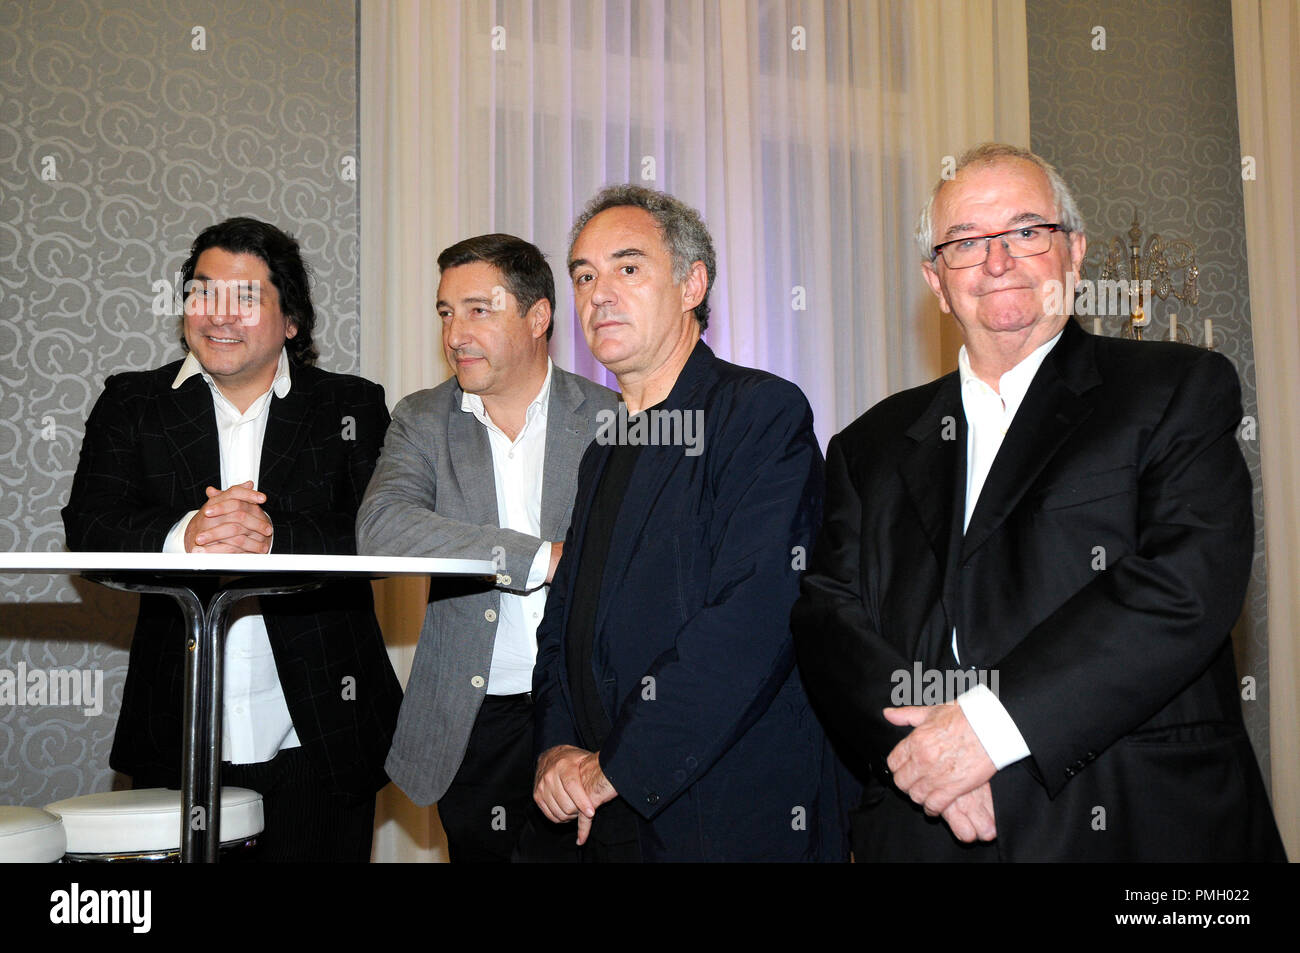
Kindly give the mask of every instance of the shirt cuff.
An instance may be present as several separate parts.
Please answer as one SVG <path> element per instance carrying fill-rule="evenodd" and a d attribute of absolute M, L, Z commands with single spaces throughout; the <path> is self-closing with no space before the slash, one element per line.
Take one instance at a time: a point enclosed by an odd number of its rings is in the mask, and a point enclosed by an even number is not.
<path fill-rule="evenodd" d="M 533 560 L 526 582 L 526 590 L 530 591 L 536 589 L 545 583 L 552 553 L 552 542 L 543 542 Z"/>
<path fill-rule="evenodd" d="M 1031 752 L 1014 722 L 1000 701 L 986 685 L 978 684 L 956 698 L 973 731 L 998 770 L 1029 756 Z"/>
<path fill-rule="evenodd" d="M 182 553 L 186 552 L 184 545 L 184 537 L 189 524 L 198 513 L 197 509 L 191 511 L 184 516 L 171 528 L 166 537 L 161 552 L 166 553 Z"/>

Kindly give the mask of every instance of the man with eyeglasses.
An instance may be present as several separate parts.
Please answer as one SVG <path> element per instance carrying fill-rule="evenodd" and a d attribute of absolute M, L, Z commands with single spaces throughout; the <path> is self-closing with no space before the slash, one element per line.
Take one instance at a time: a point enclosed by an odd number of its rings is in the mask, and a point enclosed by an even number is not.
<path fill-rule="evenodd" d="M 793 614 L 800 671 L 828 729 L 868 781 L 852 824 L 857 860 L 1008 861 L 1085 860 L 1282 860 L 1286 859 L 1242 718 L 1229 632 L 1243 604 L 1253 545 L 1250 478 L 1234 436 L 1241 412 L 1237 375 L 1221 355 L 1183 345 L 1093 337 L 1069 317 L 1064 291 L 1078 274 L 1086 244 L 1075 202 L 1055 169 L 1028 150 L 988 143 L 963 155 L 952 180 L 938 182 L 917 229 L 925 278 L 964 336 L 957 372 L 879 403 L 829 443 L 825 523 Z"/>

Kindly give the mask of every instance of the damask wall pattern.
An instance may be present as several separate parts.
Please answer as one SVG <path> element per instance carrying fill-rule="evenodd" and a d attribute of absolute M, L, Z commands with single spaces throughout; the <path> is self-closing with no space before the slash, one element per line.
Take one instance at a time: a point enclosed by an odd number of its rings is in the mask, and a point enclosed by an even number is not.
<path fill-rule="evenodd" d="M 1244 688 L 1243 713 L 1267 783 L 1269 777 L 1267 614 L 1264 543 L 1265 518 L 1260 477 L 1259 440 L 1268 438 L 1268 412 L 1257 407 L 1242 190 L 1251 186 L 1239 146 L 1230 0 L 1146 0 L 1138 5 L 1120 0 L 1028 0 L 1027 9 L 1032 149 L 1056 165 L 1074 193 L 1087 227 L 1090 253 L 1113 235 L 1126 236 L 1136 208 L 1144 231 L 1190 240 L 1197 247 L 1201 286 L 1200 303 L 1193 310 L 1171 300 L 1182 322 L 1190 324 L 1194 343 L 1204 343 L 1204 319 L 1212 319 L 1214 346 L 1234 364 L 1241 381 L 1244 414 L 1258 425 L 1239 429 L 1239 441 L 1253 479 L 1256 532 L 1255 556 L 1245 609 L 1233 635 L 1239 674 L 1254 678 L 1254 694 Z M 1168 327 L 1161 304 L 1154 324 L 1157 337 Z M 1107 333 L 1116 334 L 1119 322 L 1109 320 Z"/>
<path fill-rule="evenodd" d="M 191 241 L 204 227 L 234 214 L 269 220 L 297 237 L 313 272 L 320 364 L 331 370 L 358 373 L 358 253 L 356 15 L 354 0 L 295 0 L 270 4 L 233 0 L 0 0 L 0 551 L 60 551 L 65 546 L 59 510 L 67 498 L 87 416 L 108 374 L 157 367 L 182 356 L 170 288 Z M 0 803 L 36 805 L 114 786 L 108 759 L 137 598 L 63 576 L 0 576 Z M 74 705 L 40 704 L 13 694 L 20 675 L 72 669 L 80 673 L 84 696 Z"/>

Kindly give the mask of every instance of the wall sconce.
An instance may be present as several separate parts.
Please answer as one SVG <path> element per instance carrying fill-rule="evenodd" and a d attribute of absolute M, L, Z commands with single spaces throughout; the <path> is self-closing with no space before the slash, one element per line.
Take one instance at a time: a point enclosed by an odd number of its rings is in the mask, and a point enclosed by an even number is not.
<path fill-rule="evenodd" d="M 1195 325 L 1194 310 L 1199 300 L 1197 253 L 1193 243 L 1182 239 L 1167 240 L 1158 233 L 1152 233 L 1143 245 L 1136 209 L 1126 244 L 1118 234 L 1107 241 L 1103 253 L 1086 257 L 1080 268 L 1081 285 L 1085 295 L 1076 297 L 1076 316 L 1093 315 L 1093 333 L 1105 334 L 1103 318 L 1121 317 L 1119 336 L 1137 340 L 1167 339 L 1192 344 Z M 1163 334 L 1153 334 L 1154 298 L 1166 303 L 1171 296 L 1191 311 L 1191 316 L 1169 310 Z M 1207 317 L 1204 321 L 1204 336 L 1200 346 L 1214 349 L 1213 322 Z M 1083 297 L 1092 293 L 1095 306 L 1089 307 Z M 1105 301 L 1122 302 L 1119 307 L 1106 307 Z M 1090 280 L 1090 272 L 1096 269 L 1096 281 Z M 1175 279 L 1180 271 L 1182 280 L 1180 285 Z"/>

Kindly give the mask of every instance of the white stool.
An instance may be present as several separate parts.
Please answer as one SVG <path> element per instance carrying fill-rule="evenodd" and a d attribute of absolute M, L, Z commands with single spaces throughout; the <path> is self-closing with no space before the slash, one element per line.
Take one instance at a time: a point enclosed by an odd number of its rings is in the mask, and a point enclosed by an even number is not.
<path fill-rule="evenodd" d="M 70 798 L 47 805 L 46 810 L 61 818 L 66 836 L 65 861 L 173 860 L 179 857 L 181 812 L 181 791 L 161 788 L 151 788 L 100 793 Z M 247 789 L 226 786 L 221 793 L 221 847 L 223 851 L 251 847 L 264 827 L 262 795 Z"/>
<path fill-rule="evenodd" d="M 66 851 L 66 839 L 62 822 L 59 818 L 41 809 L 12 806 L 0 806 L 0 863 L 56 863 Z"/>

